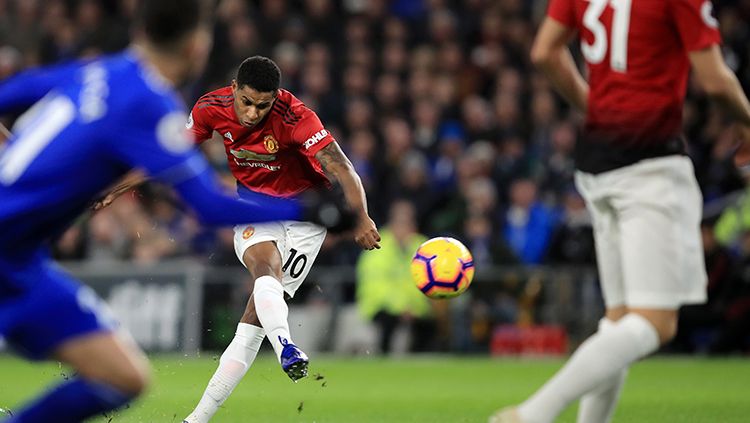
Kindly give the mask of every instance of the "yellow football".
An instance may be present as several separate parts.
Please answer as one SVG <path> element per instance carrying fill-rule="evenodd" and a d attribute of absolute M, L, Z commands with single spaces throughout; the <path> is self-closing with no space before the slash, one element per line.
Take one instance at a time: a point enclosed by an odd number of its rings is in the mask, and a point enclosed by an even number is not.
<path fill-rule="evenodd" d="M 468 288 L 473 278 L 474 272 L 474 263 L 471 253 L 462 243 L 455 239 L 447 237 L 437 237 L 424 242 L 417 250 L 411 262 L 411 271 L 413 279 L 418 289 L 430 298 L 450 298 L 458 296 Z"/>

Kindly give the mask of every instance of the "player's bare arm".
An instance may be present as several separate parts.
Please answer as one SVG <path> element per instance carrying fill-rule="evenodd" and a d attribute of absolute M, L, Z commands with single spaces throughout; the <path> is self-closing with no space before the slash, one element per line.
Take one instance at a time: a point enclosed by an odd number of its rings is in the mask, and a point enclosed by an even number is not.
<path fill-rule="evenodd" d="M 336 142 L 332 142 L 316 153 L 315 157 L 321 164 L 326 174 L 330 180 L 338 182 L 342 187 L 347 203 L 356 214 L 358 219 L 354 235 L 355 242 L 361 247 L 368 250 L 380 247 L 380 237 L 376 225 L 368 215 L 366 195 L 360 178 L 349 160 Z"/>
<path fill-rule="evenodd" d="M 731 116 L 745 126 L 750 126 L 750 103 L 734 73 L 725 63 L 718 45 L 714 45 L 705 49 L 691 52 L 689 56 L 695 77 L 708 95 L 720 103 Z"/>
<path fill-rule="evenodd" d="M 571 104 L 582 112 L 586 112 L 587 107 L 589 87 L 577 67 L 568 48 L 568 44 L 575 34 L 575 31 L 548 17 L 542 23 L 531 50 L 531 59 L 535 66 L 547 76 L 557 92 L 561 95 Z"/>
<path fill-rule="evenodd" d="M 745 174 L 750 173 L 750 103 L 734 73 L 728 67 L 723 59 L 719 45 L 714 45 L 708 48 L 691 52 L 689 57 L 695 77 L 706 93 L 720 104 L 731 116 L 739 122 L 739 130 L 742 143 L 735 157 L 735 161 Z"/>
<path fill-rule="evenodd" d="M 149 178 L 141 170 L 132 170 L 123 177 L 122 179 L 105 191 L 107 193 L 95 201 L 91 207 L 92 210 L 96 211 L 108 206 L 121 195 L 127 192 L 145 182 Z"/>
<path fill-rule="evenodd" d="M 0 145 L 1 145 L 6 141 L 12 137 L 12 134 L 2 122 L 0 122 Z"/>

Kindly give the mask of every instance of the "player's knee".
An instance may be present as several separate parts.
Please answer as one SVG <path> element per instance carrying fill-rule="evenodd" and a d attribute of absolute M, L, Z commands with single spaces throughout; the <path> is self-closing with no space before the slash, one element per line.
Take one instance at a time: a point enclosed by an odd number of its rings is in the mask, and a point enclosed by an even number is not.
<path fill-rule="evenodd" d="M 277 272 L 273 263 L 263 257 L 259 257 L 252 254 L 247 251 L 243 257 L 243 261 L 246 267 L 253 277 L 255 279 L 265 275 L 275 276 Z"/>
<path fill-rule="evenodd" d="M 677 318 L 668 318 L 661 322 L 661 326 L 656 328 L 659 335 L 660 342 L 662 345 L 667 343 L 672 340 L 675 336 L 677 331 Z"/>
<path fill-rule="evenodd" d="M 280 271 L 270 264 L 266 263 L 256 263 L 250 271 L 254 278 L 257 279 L 263 276 L 271 276 L 277 279 L 280 279 Z"/>
<path fill-rule="evenodd" d="M 120 371 L 112 381 L 112 385 L 122 392 L 132 396 L 138 396 L 149 386 L 151 379 L 151 373 L 150 368 L 146 362 L 138 360 Z"/>
<path fill-rule="evenodd" d="M 665 344 L 672 340 L 676 334 L 677 330 L 677 315 L 671 315 L 662 316 L 654 322 L 656 329 L 659 335 L 660 344 Z"/>
<path fill-rule="evenodd" d="M 125 384 L 125 389 L 130 392 L 136 395 L 140 395 L 149 385 L 151 381 L 151 376 L 150 371 L 147 367 L 146 369 L 140 369 L 132 373 L 124 380 Z"/>
<path fill-rule="evenodd" d="M 604 323 L 613 323 L 618 321 L 628 313 L 628 310 L 626 306 L 617 306 L 615 307 L 608 307 L 605 314 L 605 317 L 608 322 Z"/>
<path fill-rule="evenodd" d="M 673 339 L 677 331 L 677 312 L 673 310 L 660 310 L 638 309 L 633 309 L 632 311 L 646 318 L 658 334 L 660 344 L 664 344 Z"/>
<path fill-rule="evenodd" d="M 262 276 L 271 276 L 280 279 L 281 275 L 281 264 L 279 255 L 274 244 L 266 245 L 262 243 L 249 248 L 243 253 L 243 262 L 252 275 L 256 279 Z"/>

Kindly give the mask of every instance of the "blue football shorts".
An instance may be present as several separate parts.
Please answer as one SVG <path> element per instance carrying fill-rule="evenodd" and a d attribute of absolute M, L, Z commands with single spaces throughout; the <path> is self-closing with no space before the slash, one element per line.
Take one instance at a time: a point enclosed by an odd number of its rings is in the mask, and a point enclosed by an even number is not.
<path fill-rule="evenodd" d="M 41 250 L 21 257 L 4 255 L 0 256 L 0 337 L 4 338 L 8 345 L 19 353 L 32 360 L 40 360 L 48 358 L 61 344 L 72 339 L 97 332 L 109 332 L 114 330 L 116 324 L 103 301 L 88 287 L 82 285 L 53 262 L 45 251 Z"/>

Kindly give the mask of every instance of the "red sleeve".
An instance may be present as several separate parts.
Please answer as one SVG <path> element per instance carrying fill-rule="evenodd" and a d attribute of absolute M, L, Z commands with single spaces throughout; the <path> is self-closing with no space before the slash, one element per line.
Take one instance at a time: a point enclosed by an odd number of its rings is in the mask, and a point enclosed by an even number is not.
<path fill-rule="evenodd" d="M 209 123 L 208 108 L 206 107 L 201 108 L 196 104 L 193 108 L 189 116 L 186 126 L 194 136 L 196 144 L 199 144 L 209 139 L 212 137 L 213 129 Z"/>
<path fill-rule="evenodd" d="M 316 153 L 326 146 L 335 141 L 331 133 L 324 128 L 322 123 L 317 115 L 311 110 L 306 107 L 304 107 L 295 113 L 301 116 L 292 132 L 292 139 L 294 143 L 299 144 L 303 153 L 310 157 L 314 157 Z"/>
<path fill-rule="evenodd" d="M 550 0 L 547 12 L 548 16 L 566 26 L 572 28 L 576 28 L 576 19 L 574 5 L 574 0 Z"/>
<path fill-rule="evenodd" d="M 686 52 L 694 51 L 703 49 L 712 45 L 721 43 L 721 38 L 718 28 L 718 21 L 713 15 L 713 6 L 710 0 L 671 0 L 672 10 L 672 16 Z"/>

